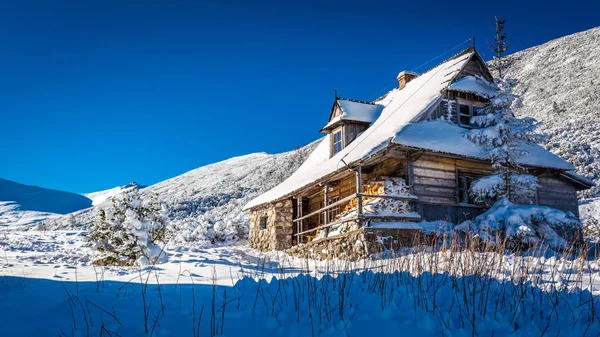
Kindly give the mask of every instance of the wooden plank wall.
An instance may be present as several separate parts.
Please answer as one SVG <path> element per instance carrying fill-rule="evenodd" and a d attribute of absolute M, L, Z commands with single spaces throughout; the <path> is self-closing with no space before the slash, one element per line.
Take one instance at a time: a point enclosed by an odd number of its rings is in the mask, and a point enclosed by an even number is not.
<path fill-rule="evenodd" d="M 363 132 L 367 127 L 367 125 L 360 123 L 356 123 L 346 122 L 344 125 L 344 146 L 348 146 L 351 142 L 355 140 L 359 133 Z"/>
<path fill-rule="evenodd" d="M 570 183 L 549 174 L 545 174 L 538 177 L 538 182 L 542 187 L 538 191 L 538 199 L 539 205 L 552 207 L 560 210 L 573 212 L 575 215 L 579 216 L 577 193 L 576 187 Z"/>
<path fill-rule="evenodd" d="M 472 161 L 442 157 L 426 154 L 413 161 L 410 166 L 412 176 L 413 194 L 419 197 L 418 208 L 417 210 L 425 220 L 429 221 L 446 219 L 454 223 L 458 223 L 467 219 L 471 219 L 482 213 L 483 209 L 478 207 L 462 206 L 457 206 L 457 172 L 460 170 L 485 174 L 489 174 L 492 170 L 489 164 Z"/>

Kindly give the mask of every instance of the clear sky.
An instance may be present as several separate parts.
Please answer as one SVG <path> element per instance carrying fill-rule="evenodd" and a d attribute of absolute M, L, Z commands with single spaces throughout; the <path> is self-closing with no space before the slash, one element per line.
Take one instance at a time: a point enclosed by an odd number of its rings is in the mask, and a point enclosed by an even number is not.
<path fill-rule="evenodd" d="M 0 177 L 28 184 L 82 193 L 105 189 L 135 181 L 144 184 L 152 184 L 206 164 L 253 152 L 279 153 L 302 146 L 320 137 L 318 130 L 326 123 L 336 87 L 340 96 L 371 100 L 395 83 L 397 73 L 405 69 L 413 69 L 472 36 L 486 60 L 492 56 L 485 46 L 492 39 L 494 14 L 506 18 L 513 52 L 599 25 L 599 1 L 380 1 L 345 2 L 323 1 L 96 1 L 25 1 L 0 1 Z"/>

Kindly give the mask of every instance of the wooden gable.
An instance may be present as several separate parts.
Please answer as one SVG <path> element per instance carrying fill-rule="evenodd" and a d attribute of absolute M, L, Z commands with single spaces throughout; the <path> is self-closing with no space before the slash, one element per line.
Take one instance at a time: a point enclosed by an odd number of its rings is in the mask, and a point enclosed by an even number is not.
<path fill-rule="evenodd" d="M 342 114 L 342 110 L 338 101 L 338 99 L 336 99 L 332 107 L 328 121 L 329 122 L 334 118 L 341 115 Z"/>
<path fill-rule="evenodd" d="M 463 77 L 468 76 L 478 76 L 483 78 L 489 82 L 492 83 L 494 80 L 493 76 L 489 70 L 486 64 L 481 57 L 476 51 L 471 58 L 459 73 L 455 76 L 454 81 Z"/>

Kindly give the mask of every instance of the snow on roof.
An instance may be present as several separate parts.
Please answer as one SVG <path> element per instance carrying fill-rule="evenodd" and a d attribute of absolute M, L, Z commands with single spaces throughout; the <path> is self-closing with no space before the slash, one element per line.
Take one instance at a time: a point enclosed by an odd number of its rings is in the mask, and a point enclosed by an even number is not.
<path fill-rule="evenodd" d="M 565 171 L 564 174 L 569 177 L 573 179 L 577 180 L 591 187 L 596 185 L 594 181 L 587 178 L 574 172 L 575 171 Z"/>
<path fill-rule="evenodd" d="M 464 137 L 464 134 L 469 132 L 469 130 L 440 120 L 424 121 L 407 125 L 396 135 L 392 141 L 393 143 L 415 148 L 479 159 L 486 159 L 486 150 Z M 538 145 L 525 145 L 521 148 L 529 153 L 520 159 L 521 163 L 528 166 L 572 170 L 574 169 L 573 165 Z M 432 135 L 442 135 L 442 137 L 432 137 Z"/>
<path fill-rule="evenodd" d="M 345 168 L 345 162 L 349 165 L 369 157 L 384 148 L 392 142 L 412 147 L 481 159 L 485 158 L 484 150 L 461 135 L 467 130 L 440 121 L 412 123 L 418 116 L 427 111 L 441 99 L 443 92 L 467 63 L 476 53 L 471 50 L 467 50 L 435 67 L 409 82 L 403 90 L 394 89 L 376 102 L 384 107 L 376 121 L 345 148 L 330 158 L 330 142 L 329 135 L 325 136 L 315 150 L 296 172 L 280 184 L 249 202 L 243 209 L 247 209 L 290 196 L 294 192 Z M 538 167 L 548 167 L 571 170 L 573 166 L 551 153 L 538 146 L 527 146 L 527 150 L 531 154 L 527 158 L 525 164 Z"/>
<path fill-rule="evenodd" d="M 490 98 L 495 96 L 495 91 L 493 86 L 485 80 L 478 78 L 474 76 L 466 76 L 457 80 L 450 85 L 448 89 L 463 92 L 476 94 L 483 97 Z"/>
<path fill-rule="evenodd" d="M 337 101 L 341 109 L 342 114 L 332 118 L 324 128 L 325 129 L 342 120 L 354 121 L 372 123 L 377 120 L 385 106 L 378 104 L 358 102 L 345 99 L 338 99 Z"/>
<path fill-rule="evenodd" d="M 450 59 L 409 82 L 403 90 L 393 89 L 381 100 L 376 102 L 384 107 L 378 119 L 364 132 L 357 137 L 352 143 L 330 158 L 330 147 L 329 135 L 325 136 L 323 140 L 300 168 L 287 179 L 275 187 L 249 202 L 243 209 L 247 209 L 286 197 L 293 192 L 310 184 L 325 176 L 345 167 L 344 162 L 350 164 L 367 157 L 386 147 L 394 136 L 412 120 L 423 111 L 427 109 L 442 96 L 442 92 L 447 85 L 475 53 L 468 51 Z"/>

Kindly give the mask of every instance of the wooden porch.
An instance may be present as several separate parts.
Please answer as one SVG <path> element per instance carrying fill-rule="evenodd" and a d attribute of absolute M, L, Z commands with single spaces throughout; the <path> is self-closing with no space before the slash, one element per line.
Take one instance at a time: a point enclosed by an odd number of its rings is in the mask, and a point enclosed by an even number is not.
<path fill-rule="evenodd" d="M 346 170 L 346 175 L 327 183 L 321 184 L 308 193 L 298 195 L 295 199 L 293 222 L 293 245 L 310 242 L 319 233 L 323 230 L 326 238 L 332 227 L 349 223 L 357 224 L 359 228 L 365 226 L 369 226 L 372 221 L 384 222 L 407 221 L 420 221 L 421 217 L 413 214 L 399 215 L 389 215 L 365 214 L 363 207 L 363 198 L 377 198 L 410 202 L 419 201 L 417 196 L 402 196 L 371 194 L 363 192 L 363 170 L 361 165 L 353 169 L 354 175 Z M 338 217 L 342 208 L 355 199 L 356 201 L 356 211 L 342 217 Z M 355 184 L 348 183 L 352 177 Z M 369 171 L 373 172 L 373 167 L 369 167 Z M 336 194 L 332 199 L 332 192 Z"/>

